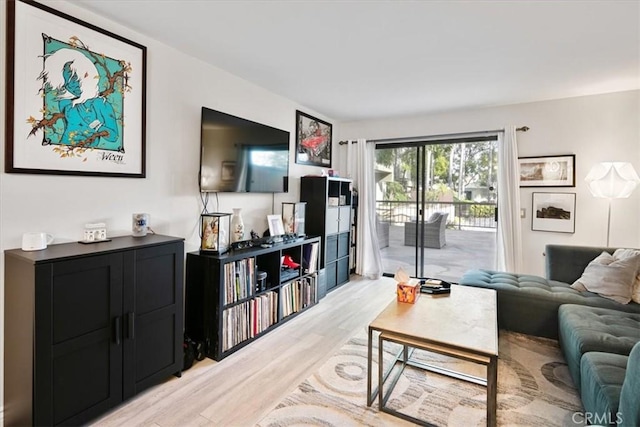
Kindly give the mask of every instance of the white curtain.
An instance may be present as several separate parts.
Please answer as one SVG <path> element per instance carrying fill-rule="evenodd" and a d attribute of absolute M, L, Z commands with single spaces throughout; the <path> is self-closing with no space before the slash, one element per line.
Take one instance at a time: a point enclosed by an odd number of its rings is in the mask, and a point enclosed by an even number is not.
<path fill-rule="evenodd" d="M 358 218 L 356 245 L 356 273 L 366 278 L 377 279 L 382 276 L 383 269 L 376 230 L 375 169 L 375 144 L 359 138 L 355 143 L 348 141 L 346 173 L 353 179 L 354 186 L 358 191 L 359 203 L 357 212 Z"/>
<path fill-rule="evenodd" d="M 501 271 L 514 272 L 522 272 L 522 240 L 520 210 L 519 177 L 519 169 L 515 126 L 507 126 L 503 134 L 498 135 L 498 215 L 497 250 L 497 269 Z"/>

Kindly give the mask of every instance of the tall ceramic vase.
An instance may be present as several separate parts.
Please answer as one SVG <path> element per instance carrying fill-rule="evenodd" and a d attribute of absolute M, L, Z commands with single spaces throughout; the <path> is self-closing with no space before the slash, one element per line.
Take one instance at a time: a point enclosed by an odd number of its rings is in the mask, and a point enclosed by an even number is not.
<path fill-rule="evenodd" d="M 232 242 L 236 242 L 244 240 L 244 226 L 243 219 L 241 215 L 241 208 L 233 208 L 233 214 L 231 222 L 231 230 Z"/>

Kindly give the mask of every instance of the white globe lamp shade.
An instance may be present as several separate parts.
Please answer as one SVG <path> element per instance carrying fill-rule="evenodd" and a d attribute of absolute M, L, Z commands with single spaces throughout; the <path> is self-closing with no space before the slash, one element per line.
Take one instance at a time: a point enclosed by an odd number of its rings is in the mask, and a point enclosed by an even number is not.
<path fill-rule="evenodd" d="M 632 164 L 627 162 L 603 162 L 593 166 L 585 179 L 591 192 L 595 197 L 612 199 L 623 198 L 628 198 L 636 187 L 640 180 Z"/>

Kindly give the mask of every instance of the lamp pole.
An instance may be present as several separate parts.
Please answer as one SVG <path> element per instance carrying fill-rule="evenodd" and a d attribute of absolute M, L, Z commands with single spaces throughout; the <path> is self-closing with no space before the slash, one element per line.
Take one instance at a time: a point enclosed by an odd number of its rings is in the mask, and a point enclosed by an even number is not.
<path fill-rule="evenodd" d="M 611 214 L 612 198 L 608 198 L 608 217 L 607 236 L 607 247 L 609 247 L 610 243 L 610 234 L 611 218 Z"/>

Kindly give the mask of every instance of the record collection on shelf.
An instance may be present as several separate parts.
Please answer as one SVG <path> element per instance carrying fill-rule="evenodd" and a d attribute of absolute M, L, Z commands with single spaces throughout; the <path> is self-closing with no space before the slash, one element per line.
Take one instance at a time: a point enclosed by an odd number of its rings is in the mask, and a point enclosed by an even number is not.
<path fill-rule="evenodd" d="M 282 316 L 283 318 L 300 311 L 313 303 L 317 300 L 317 296 L 316 275 L 311 275 L 293 281 L 281 287 L 281 296 Z"/>
<path fill-rule="evenodd" d="M 212 359 L 221 360 L 255 339 L 318 302 L 318 283 L 317 279 L 320 250 L 320 240 L 317 236 L 292 242 L 281 243 L 271 247 L 249 248 L 220 255 L 198 252 L 187 253 L 186 333 L 189 337 L 204 344 L 205 354 Z"/>
<path fill-rule="evenodd" d="M 224 299 L 226 305 L 246 298 L 252 296 L 254 287 L 256 266 L 255 259 L 252 257 L 224 264 L 225 282 L 225 294 Z"/>
<path fill-rule="evenodd" d="M 223 313 L 223 324 L 224 338 L 222 348 L 224 352 L 245 340 L 253 338 L 277 322 L 278 316 L 277 310 L 278 296 L 277 292 L 269 291 L 245 302 L 225 309 Z"/>

